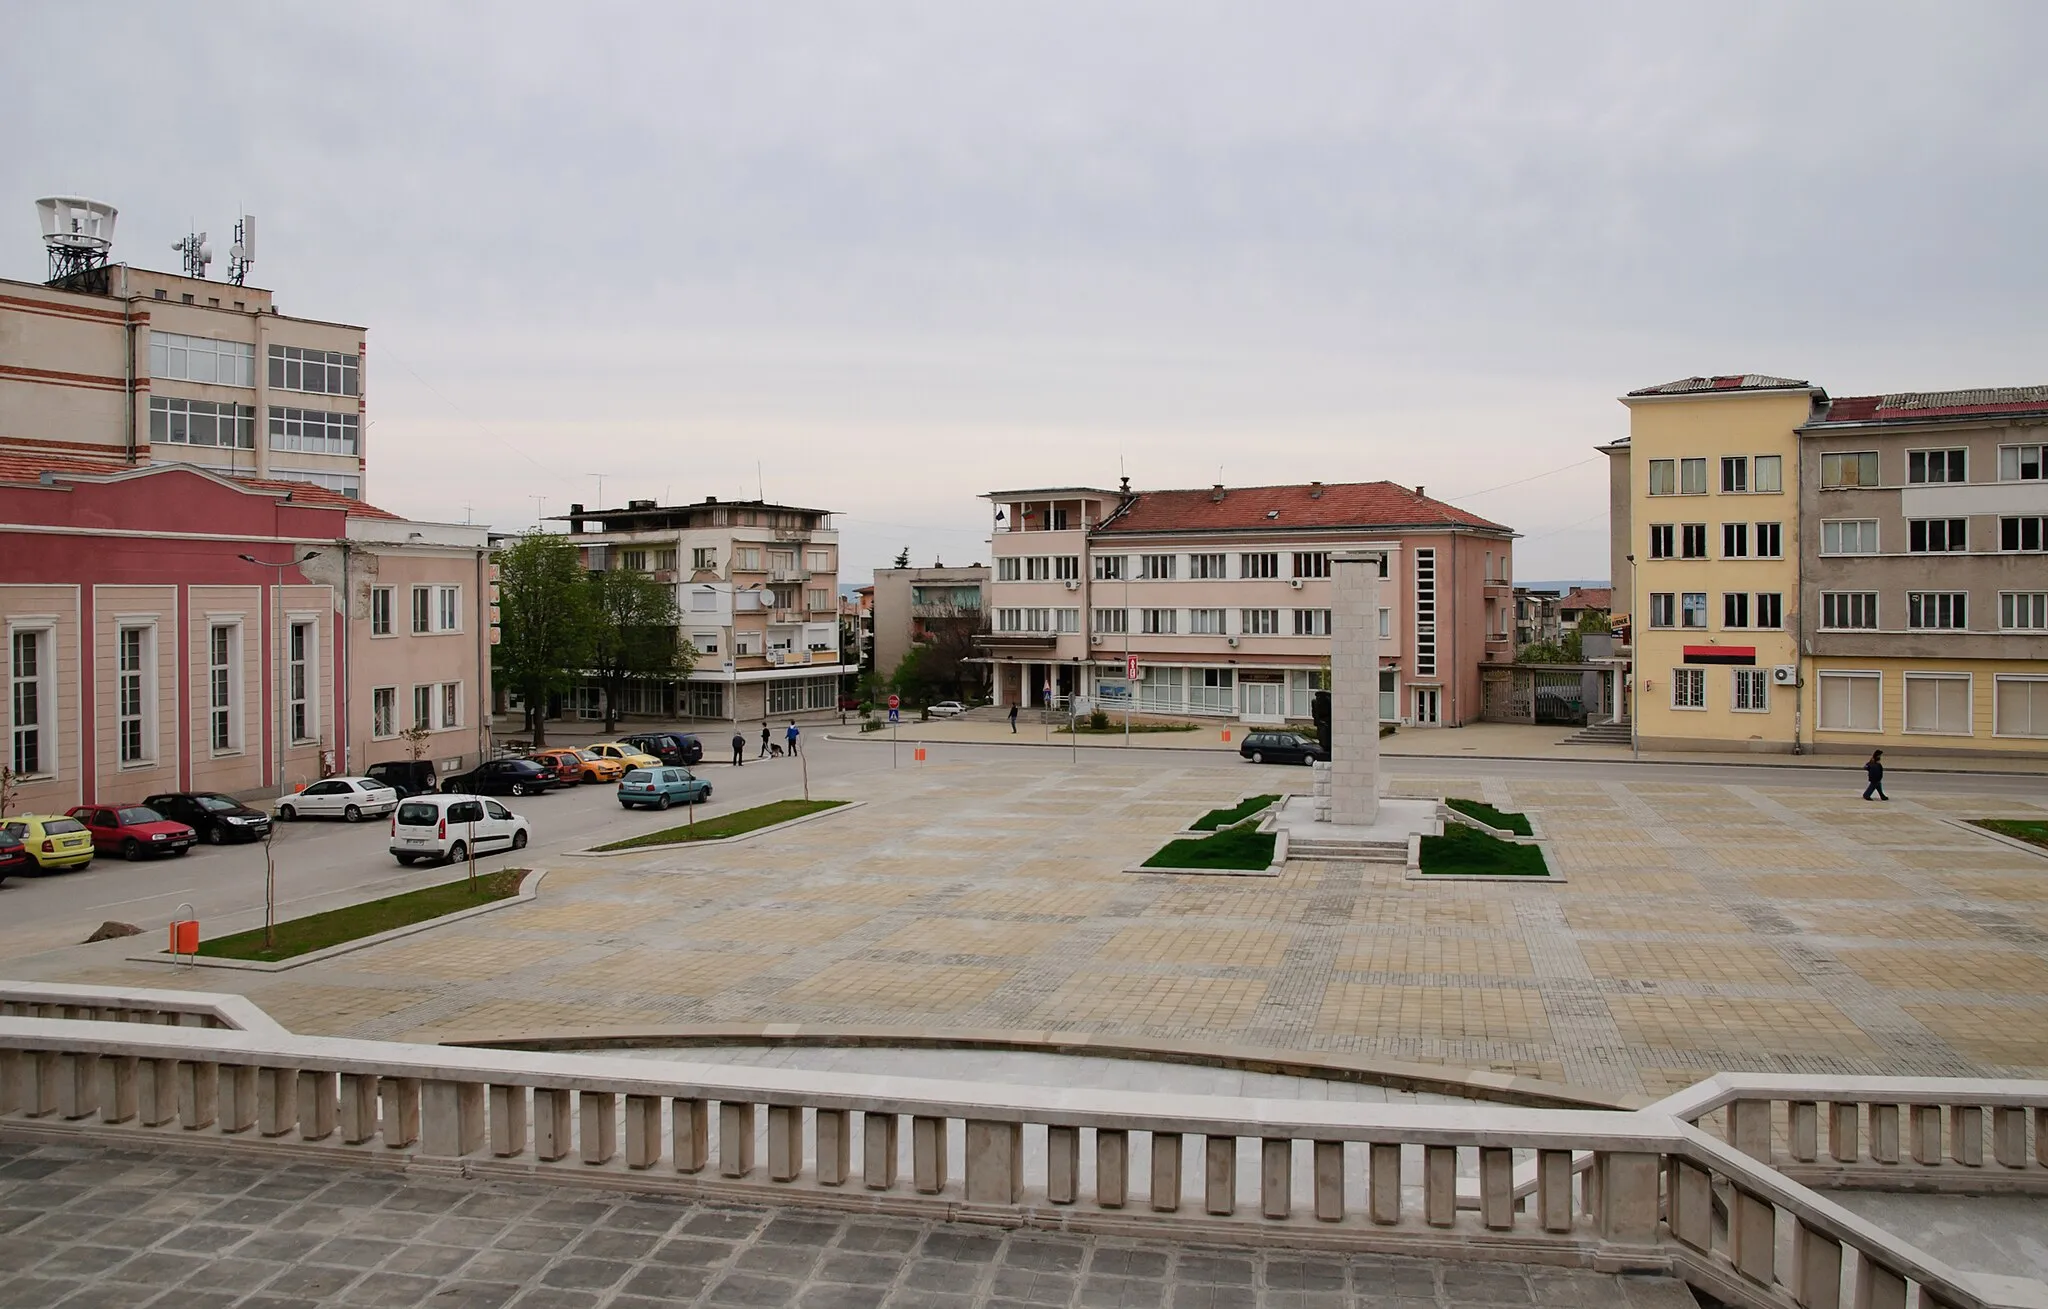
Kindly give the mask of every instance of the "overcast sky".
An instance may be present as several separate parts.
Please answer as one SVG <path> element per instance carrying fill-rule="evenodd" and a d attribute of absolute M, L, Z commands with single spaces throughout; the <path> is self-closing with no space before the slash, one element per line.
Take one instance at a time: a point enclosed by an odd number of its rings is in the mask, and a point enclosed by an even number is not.
<path fill-rule="evenodd" d="M 1606 572 L 1604 469 L 1590 447 L 1625 433 L 1624 390 L 1693 373 L 1760 371 L 1810 378 L 1837 394 L 2048 381 L 2044 215 L 2048 215 L 2048 81 L 2038 75 L 2048 4 L 2013 3 L 1640 6 L 1113 3 L 95 5 L 0 0 L 0 81 L 11 93 L 1 179 L 0 276 L 42 278 L 33 198 L 84 193 L 121 207 L 115 259 L 175 269 L 169 243 L 197 224 L 222 254 L 238 207 L 260 215 L 262 244 L 251 282 L 275 289 L 283 311 L 369 326 L 370 498 L 405 515 L 519 528 L 585 500 L 682 499 L 753 494 L 838 511 L 852 579 L 909 546 L 918 563 L 986 560 L 986 490 L 1052 484 L 1175 486 L 1392 478 L 1514 526 L 1520 578 L 1598 578 Z"/>

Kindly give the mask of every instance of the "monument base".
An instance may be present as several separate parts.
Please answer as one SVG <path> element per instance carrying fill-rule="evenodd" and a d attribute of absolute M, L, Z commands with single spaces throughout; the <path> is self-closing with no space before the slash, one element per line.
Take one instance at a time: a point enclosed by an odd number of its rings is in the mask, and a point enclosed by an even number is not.
<path fill-rule="evenodd" d="M 1335 823 L 1319 816 L 1316 796 L 1290 795 L 1274 814 L 1274 829 L 1287 831 L 1289 858 L 1350 858 L 1405 864 L 1411 835 L 1441 835 L 1442 828 L 1435 800 L 1381 797 L 1377 820 L 1369 825 Z"/>

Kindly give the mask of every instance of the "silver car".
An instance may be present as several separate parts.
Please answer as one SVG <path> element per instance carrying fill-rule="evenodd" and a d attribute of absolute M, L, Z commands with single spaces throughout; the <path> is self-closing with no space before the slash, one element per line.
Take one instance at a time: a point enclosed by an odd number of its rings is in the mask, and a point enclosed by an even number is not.
<path fill-rule="evenodd" d="M 397 807 L 399 798 L 395 789 L 375 779 L 366 777 L 342 777 L 320 780 L 281 800 L 277 808 L 277 817 L 283 821 L 292 821 L 302 817 L 338 817 L 348 822 L 356 822 L 366 817 L 379 817 L 392 813 Z"/>

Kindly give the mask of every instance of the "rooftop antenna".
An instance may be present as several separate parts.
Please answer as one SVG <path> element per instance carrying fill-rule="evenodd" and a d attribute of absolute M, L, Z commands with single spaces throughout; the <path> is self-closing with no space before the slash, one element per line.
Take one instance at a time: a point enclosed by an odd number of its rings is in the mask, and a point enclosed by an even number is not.
<path fill-rule="evenodd" d="M 235 226 L 228 266 L 228 280 L 239 287 L 244 284 L 249 267 L 255 261 L 255 220 L 253 214 L 244 213 Z"/>
<path fill-rule="evenodd" d="M 80 197 L 55 196 L 36 200 L 43 241 L 48 255 L 49 283 L 80 291 L 103 294 L 108 292 L 107 260 L 118 211 L 112 205 Z"/>
<path fill-rule="evenodd" d="M 536 531 L 543 530 L 545 521 L 544 512 L 544 495 L 535 494 L 528 496 L 536 501 Z"/>
<path fill-rule="evenodd" d="M 604 502 L 604 498 L 603 485 L 606 475 L 602 473 L 586 474 L 597 481 L 597 502 L 601 507 Z"/>
<path fill-rule="evenodd" d="M 196 279 L 205 279 L 207 268 L 213 260 L 213 253 L 208 240 L 208 234 L 203 232 L 191 233 L 172 245 L 172 249 L 181 254 L 183 270 L 186 276 Z"/>
<path fill-rule="evenodd" d="M 761 462 L 757 459 L 757 498 L 765 504 L 765 494 Z"/>

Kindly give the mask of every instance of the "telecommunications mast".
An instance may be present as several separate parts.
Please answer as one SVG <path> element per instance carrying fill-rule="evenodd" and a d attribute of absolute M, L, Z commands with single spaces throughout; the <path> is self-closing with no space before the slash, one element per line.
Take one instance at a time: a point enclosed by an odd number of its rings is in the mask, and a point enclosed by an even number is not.
<path fill-rule="evenodd" d="M 249 268 L 255 259 L 255 220 L 253 214 L 244 214 L 236 224 L 228 264 L 228 280 L 238 286 L 243 285 Z"/>
<path fill-rule="evenodd" d="M 105 294 L 108 288 L 107 259 L 114 232 L 117 213 L 115 206 L 85 198 L 60 196 L 39 199 L 36 203 L 44 242 L 48 256 L 49 283 L 74 290 Z"/>
<path fill-rule="evenodd" d="M 185 275 L 197 279 L 205 279 L 207 268 L 213 260 L 213 253 L 206 232 L 190 233 L 178 242 L 173 243 L 171 248 L 182 255 L 182 265 Z"/>

